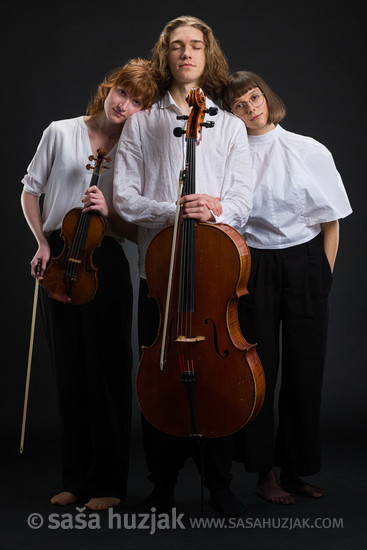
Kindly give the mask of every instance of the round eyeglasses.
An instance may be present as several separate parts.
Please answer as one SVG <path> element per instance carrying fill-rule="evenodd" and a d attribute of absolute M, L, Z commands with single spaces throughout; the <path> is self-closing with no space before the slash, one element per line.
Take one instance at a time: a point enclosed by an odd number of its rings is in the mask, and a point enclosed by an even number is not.
<path fill-rule="evenodd" d="M 263 93 L 261 92 L 254 92 L 251 96 L 249 100 L 244 101 L 244 100 L 234 105 L 231 110 L 237 116 L 241 116 L 248 113 L 248 108 L 247 104 L 249 104 L 253 107 L 260 107 L 264 102 L 265 97 Z"/>

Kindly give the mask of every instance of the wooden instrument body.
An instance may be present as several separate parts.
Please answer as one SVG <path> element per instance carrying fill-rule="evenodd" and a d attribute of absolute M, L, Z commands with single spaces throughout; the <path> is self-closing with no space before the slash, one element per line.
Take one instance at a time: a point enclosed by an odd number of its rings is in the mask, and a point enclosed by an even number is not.
<path fill-rule="evenodd" d="M 51 259 L 44 276 L 43 285 L 50 297 L 58 301 L 75 305 L 80 305 L 88 302 L 93 299 L 98 288 L 97 269 L 92 262 L 92 255 L 95 248 L 100 246 L 105 232 L 105 222 L 102 216 L 96 213 L 83 214 L 81 208 L 74 208 L 65 215 L 62 226 L 61 235 L 64 241 L 64 248 L 59 256 Z M 88 230 L 82 247 L 74 247 L 74 242 L 81 217 L 88 214 Z"/>
<path fill-rule="evenodd" d="M 50 297 L 65 304 L 79 305 L 87 303 L 95 296 L 98 287 L 97 268 L 93 265 L 92 256 L 94 249 L 100 246 L 105 233 L 106 224 L 104 219 L 99 213 L 92 211 L 83 212 L 81 208 L 73 208 L 65 215 L 62 225 L 61 236 L 65 243 L 61 254 L 57 257 L 52 257 L 43 277 L 42 285 Z M 106 157 L 107 152 L 104 146 L 97 150 L 97 158 L 90 154 L 89 161 L 95 161 L 94 167 L 90 164 L 85 165 L 88 170 L 93 169 L 93 174 L 91 179 L 90 186 L 97 186 L 102 168 L 106 168 L 103 164 L 104 160 L 109 162 L 111 157 Z"/>
<path fill-rule="evenodd" d="M 256 344 L 249 344 L 243 336 L 239 327 L 237 309 L 239 297 L 247 293 L 247 285 L 251 263 L 249 250 L 242 236 L 229 225 L 198 223 L 195 229 L 195 312 L 189 315 L 191 335 L 200 339 L 194 342 L 176 342 L 178 318 L 177 308 L 179 289 L 178 276 L 173 281 L 167 339 L 167 358 L 161 371 L 159 364 L 162 339 L 162 322 L 155 342 L 149 347 L 144 347 L 137 377 L 137 390 L 140 407 L 144 415 L 151 424 L 162 431 L 177 436 L 187 436 L 191 434 L 189 405 L 185 389 L 180 380 L 179 357 L 182 351 L 192 360 L 196 370 L 195 393 L 195 407 L 199 434 L 208 438 L 226 436 L 238 430 L 257 414 L 263 402 L 265 382 L 262 367 L 256 351 Z M 165 309 L 168 276 L 161 266 L 168 266 L 172 241 L 173 227 L 169 226 L 161 231 L 152 239 L 146 254 L 146 273 L 151 297 L 157 301 L 162 316 Z M 177 259 L 181 255 L 178 249 Z"/>

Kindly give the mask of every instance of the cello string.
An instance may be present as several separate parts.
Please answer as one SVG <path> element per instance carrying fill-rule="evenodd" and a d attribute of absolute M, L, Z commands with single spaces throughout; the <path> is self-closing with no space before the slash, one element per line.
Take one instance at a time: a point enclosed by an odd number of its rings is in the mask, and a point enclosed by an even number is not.
<path fill-rule="evenodd" d="M 189 230 L 190 237 L 189 240 L 189 260 L 190 264 L 189 269 L 188 283 L 189 287 L 189 298 L 190 302 L 188 310 L 189 310 L 187 322 L 188 323 L 187 330 L 188 335 L 191 339 L 193 335 L 192 329 L 193 313 L 195 310 L 195 220 L 190 219 Z M 195 193 L 195 172 L 196 168 L 195 163 L 195 157 L 196 137 L 191 139 L 190 152 L 190 192 L 191 194 Z M 189 344 L 189 371 L 191 366 L 193 366 L 193 357 L 192 353 L 193 349 L 193 344 Z"/>
<path fill-rule="evenodd" d="M 187 258 L 186 250 L 187 234 L 187 225 L 184 219 L 182 229 L 181 252 L 180 280 L 180 289 L 181 297 L 180 295 L 179 318 L 179 336 L 185 336 L 186 334 L 185 320 L 186 302 L 186 280 Z M 185 371 L 185 346 L 181 341 L 180 346 L 180 354 L 182 358 L 183 365 L 183 371 Z"/>
<path fill-rule="evenodd" d="M 195 219 L 186 219 L 182 223 L 181 255 L 179 297 L 179 319 L 178 334 L 187 339 L 192 338 L 193 333 L 192 330 L 193 316 L 192 314 L 195 310 Z M 183 195 L 189 195 L 195 193 L 195 150 L 197 139 L 196 135 L 197 131 L 197 122 L 191 123 L 186 141 L 186 163 L 185 186 Z M 192 353 L 193 349 L 193 343 L 185 341 L 180 344 L 180 355 L 183 361 L 183 367 L 185 372 L 191 372 L 194 370 Z"/>

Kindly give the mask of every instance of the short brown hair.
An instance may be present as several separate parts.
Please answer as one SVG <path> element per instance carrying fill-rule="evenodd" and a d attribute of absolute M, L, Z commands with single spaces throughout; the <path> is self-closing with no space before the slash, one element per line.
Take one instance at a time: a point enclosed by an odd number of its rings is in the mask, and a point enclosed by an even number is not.
<path fill-rule="evenodd" d="M 123 67 L 116 69 L 108 75 L 105 78 L 99 85 L 96 92 L 91 99 L 87 107 L 87 114 L 94 116 L 103 109 L 104 103 L 111 89 L 116 86 L 126 87 L 128 92 L 133 96 L 137 98 L 141 98 L 144 104 L 144 108 L 149 108 L 159 95 L 159 89 L 154 77 L 151 61 L 139 58 L 129 60 Z"/>
<path fill-rule="evenodd" d="M 265 96 L 269 110 L 268 124 L 277 124 L 286 116 L 286 108 L 283 102 L 272 90 L 261 77 L 254 73 L 246 71 L 238 71 L 230 76 L 222 97 L 222 105 L 225 110 L 231 111 L 231 106 L 235 100 L 254 88 L 258 87 Z"/>
<path fill-rule="evenodd" d="M 158 39 L 152 51 L 153 66 L 156 71 L 156 77 L 162 94 L 169 89 L 172 79 L 168 64 L 169 40 L 172 31 L 182 26 L 191 26 L 196 28 L 202 32 L 204 38 L 206 62 L 204 71 L 201 77 L 200 86 L 203 90 L 211 99 L 215 99 L 221 95 L 225 84 L 228 79 L 228 63 L 224 54 L 220 48 L 211 28 L 204 21 L 192 16 L 180 16 L 166 24 Z"/>

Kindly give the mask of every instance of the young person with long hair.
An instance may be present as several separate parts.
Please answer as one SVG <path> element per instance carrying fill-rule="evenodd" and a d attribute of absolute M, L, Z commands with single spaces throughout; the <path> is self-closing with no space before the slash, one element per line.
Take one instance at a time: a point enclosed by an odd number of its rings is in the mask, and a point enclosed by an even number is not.
<path fill-rule="evenodd" d="M 62 491 L 51 498 L 51 503 L 64 506 L 84 498 L 86 508 L 98 510 L 116 505 L 125 498 L 129 461 L 131 410 L 131 384 L 132 352 L 131 348 L 132 294 L 129 265 L 122 246 L 125 237 L 136 240 L 136 228 L 125 222 L 115 213 L 112 203 L 112 191 L 113 169 L 118 139 L 129 115 L 150 107 L 159 93 L 149 60 L 133 59 L 106 77 L 89 103 L 86 116 L 53 122 L 44 132 L 36 153 L 23 180 L 22 207 L 28 223 L 38 243 L 38 249 L 31 263 L 31 272 L 35 277 L 37 262 L 41 260 L 41 282 L 50 256 L 57 256 L 63 248 L 60 230 L 64 217 L 72 208 L 82 207 L 84 212 L 98 212 L 106 221 L 106 231 L 100 248 L 96 248 L 93 254 L 93 262 L 98 268 L 98 288 L 93 300 L 83 305 L 65 304 L 50 298 L 41 287 L 40 299 L 42 313 L 56 375 L 60 416 L 62 467 Z M 103 145 L 110 156 L 109 169 L 102 169 L 98 186 L 90 186 L 91 174 L 86 168 L 90 154 L 95 155 Z M 45 195 L 41 212 L 40 196 Z"/>
<path fill-rule="evenodd" d="M 140 276 L 139 309 L 139 345 L 152 345 L 158 331 L 159 315 L 155 300 L 149 298 L 144 266 L 145 252 L 152 237 L 165 226 L 173 223 L 176 207 L 179 172 L 185 165 L 184 138 L 179 139 L 173 135 L 174 127 L 185 126 L 185 122 L 177 120 L 177 116 L 188 115 L 191 109 L 186 101 L 190 88 L 200 87 L 206 96 L 206 108 L 214 106 L 213 101 L 220 95 L 228 77 L 228 65 L 211 28 L 201 20 L 190 16 L 182 16 L 171 21 L 165 26 L 154 47 L 152 59 L 162 96 L 149 112 L 139 113 L 128 121 L 120 140 L 115 166 L 115 209 L 128 222 L 139 225 L 138 243 Z M 245 129 L 237 119 L 220 109 L 216 116 L 207 115 L 205 120 L 214 121 L 216 126 L 206 131 L 196 150 L 196 193 L 181 198 L 183 219 L 191 218 L 206 222 L 224 222 L 239 229 L 247 220 L 252 205 L 252 189 L 248 143 Z M 191 439 L 171 436 L 157 430 L 143 418 L 143 441 L 151 481 L 155 486 L 146 504 L 161 507 L 172 505 L 174 501 L 174 490 L 179 469 L 194 451 Z M 230 491 L 232 436 L 206 440 L 204 459 L 204 482 L 209 489 L 212 504 L 219 512 L 229 515 L 243 513 L 244 507 Z"/>

